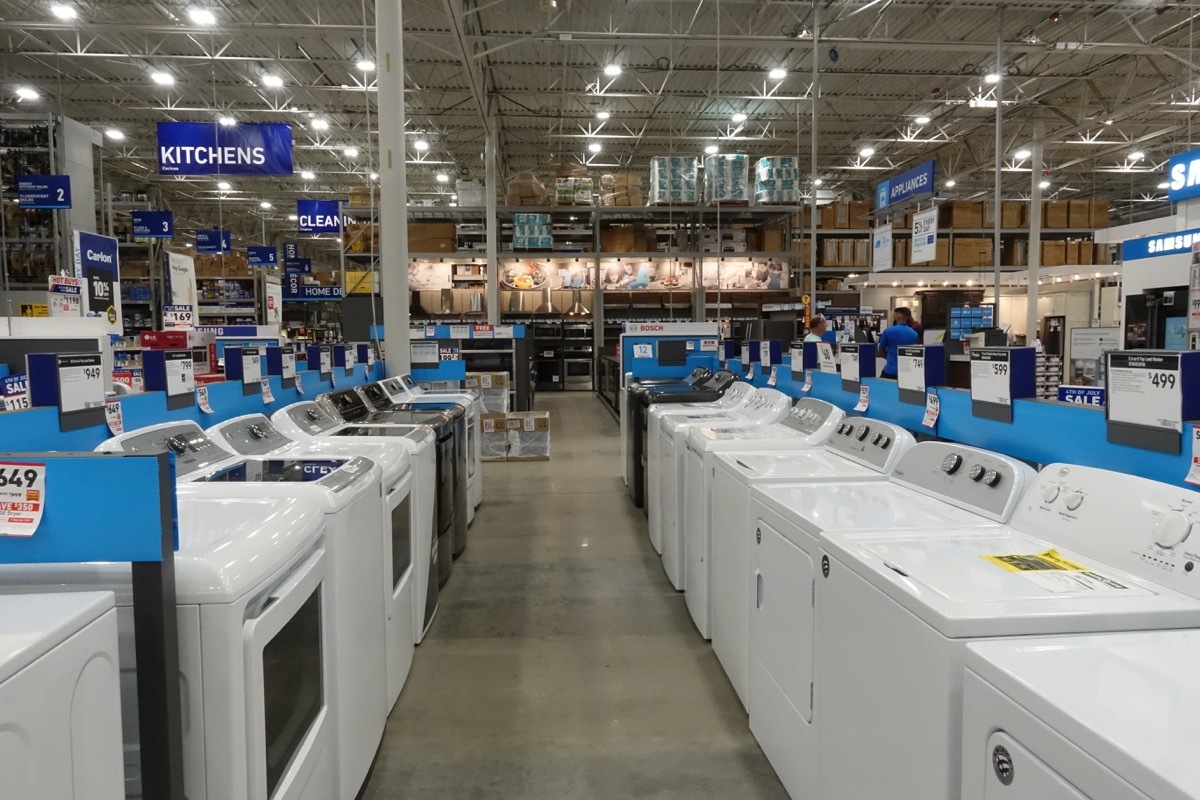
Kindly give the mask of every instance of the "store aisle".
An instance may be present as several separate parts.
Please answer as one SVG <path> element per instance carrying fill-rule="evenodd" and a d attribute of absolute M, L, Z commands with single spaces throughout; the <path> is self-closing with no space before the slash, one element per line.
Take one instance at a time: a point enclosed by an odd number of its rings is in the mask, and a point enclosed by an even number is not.
<path fill-rule="evenodd" d="M 617 424 L 593 394 L 539 395 L 538 408 L 552 413 L 552 461 L 485 465 L 485 503 L 472 528 L 468 551 L 455 566 L 430 637 L 419 647 L 412 674 L 390 719 L 376 767 L 362 800 L 417 798 L 564 800 L 572 798 L 780 798 L 788 797 L 747 729 L 747 720 L 709 645 L 697 635 L 681 595 L 673 591 L 645 534 L 645 520 L 627 499 L 618 471 L 620 445 Z"/>

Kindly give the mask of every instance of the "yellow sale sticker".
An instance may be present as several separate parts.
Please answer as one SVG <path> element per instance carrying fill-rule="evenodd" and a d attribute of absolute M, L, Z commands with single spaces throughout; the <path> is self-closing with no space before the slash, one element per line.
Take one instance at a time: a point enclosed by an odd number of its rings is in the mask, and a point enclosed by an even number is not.
<path fill-rule="evenodd" d="M 1071 571 L 1088 571 L 1089 568 L 1071 561 L 1062 557 L 1055 548 L 1038 554 L 984 555 L 983 558 L 1011 572 L 1019 573 L 1026 572 Z"/>

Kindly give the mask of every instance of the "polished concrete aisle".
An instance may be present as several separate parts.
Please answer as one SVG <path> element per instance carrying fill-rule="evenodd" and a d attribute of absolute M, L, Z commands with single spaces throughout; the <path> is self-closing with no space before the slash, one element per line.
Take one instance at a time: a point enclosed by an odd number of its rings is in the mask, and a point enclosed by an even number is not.
<path fill-rule="evenodd" d="M 619 473 L 619 426 L 593 394 L 539 395 L 537 407 L 552 414 L 552 458 L 549 462 L 485 464 L 485 503 L 471 528 L 468 550 L 456 564 L 430 635 L 418 648 L 412 674 L 394 711 L 364 800 L 391 798 L 553 800 L 574 798 L 785 799 L 786 795 L 749 731 L 746 717 L 710 646 L 695 632 L 682 595 L 673 591 L 647 538 L 645 520 L 628 500 Z"/>

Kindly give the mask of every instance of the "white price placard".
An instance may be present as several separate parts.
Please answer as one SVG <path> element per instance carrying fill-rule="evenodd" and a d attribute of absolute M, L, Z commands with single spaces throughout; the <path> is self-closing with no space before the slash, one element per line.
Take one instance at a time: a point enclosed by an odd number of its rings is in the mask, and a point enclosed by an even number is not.
<path fill-rule="evenodd" d="M 474 339 L 490 339 L 494 338 L 494 330 L 492 326 L 488 325 L 475 325 L 472 330 Z"/>
<path fill-rule="evenodd" d="M 1166 353 L 1141 354 L 1121 352 L 1109 354 L 1107 403 L 1109 420 L 1113 422 L 1167 429 L 1182 433 L 1182 387 L 1179 355 Z"/>
<path fill-rule="evenodd" d="M 840 355 L 842 380 L 852 382 L 860 382 L 860 351 L 855 347 L 841 351 Z"/>
<path fill-rule="evenodd" d="M 467 339 L 471 338 L 471 326 L 467 325 L 450 325 L 449 327 L 450 339 Z"/>
<path fill-rule="evenodd" d="M 58 357 L 58 375 L 60 395 L 60 408 L 63 413 L 102 407 L 105 401 L 106 390 L 101 355 L 97 353 L 82 355 L 64 355 Z"/>
<path fill-rule="evenodd" d="M 512 339 L 515 335 L 515 326 L 511 325 L 495 325 L 493 331 L 493 338 L 500 339 Z"/>
<path fill-rule="evenodd" d="M 889 270 L 893 268 L 893 228 L 891 224 L 886 224 L 874 228 L 873 236 L 872 269 L 877 272 Z"/>
<path fill-rule="evenodd" d="M 937 241 L 939 212 L 937 208 L 933 208 L 916 213 L 913 218 L 913 227 L 911 263 L 916 264 L 924 263 L 934 260 L 937 256 Z"/>
<path fill-rule="evenodd" d="M 243 373 L 242 380 L 243 385 L 250 385 L 260 381 L 262 377 L 261 355 L 257 348 L 245 348 L 241 350 L 242 371 Z"/>
<path fill-rule="evenodd" d="M 818 355 L 819 369 L 822 373 L 837 374 L 838 370 L 837 363 L 834 353 L 832 344 L 825 342 L 821 342 L 816 345 Z"/>
<path fill-rule="evenodd" d="M 983 348 L 971 351 L 971 396 L 973 401 L 1004 405 L 1012 405 L 1012 391 L 1010 354 L 1007 350 Z"/>
<path fill-rule="evenodd" d="M 119 436 L 124 433 L 123 416 L 121 405 L 121 401 L 117 399 L 106 400 L 105 407 L 105 413 L 106 423 L 110 431 L 113 436 Z"/>
<path fill-rule="evenodd" d="M 1196 242 L 1193 246 L 1189 285 L 1189 296 L 1188 331 L 1194 331 L 1200 330 L 1200 242 Z"/>
<path fill-rule="evenodd" d="M 295 378 L 297 374 L 296 369 L 296 359 L 294 350 L 291 348 L 284 348 L 281 352 L 281 378 L 285 380 Z"/>
<path fill-rule="evenodd" d="M 926 394 L 926 402 L 925 413 L 922 422 L 923 427 L 932 428 L 935 426 L 940 415 L 940 397 L 936 394 L 930 392 Z"/>
<path fill-rule="evenodd" d="M 269 377 L 261 377 L 261 392 L 264 405 L 268 405 L 275 402 Z"/>
<path fill-rule="evenodd" d="M 793 373 L 802 371 L 803 367 L 803 350 L 800 348 L 790 348 L 790 368 Z"/>
<path fill-rule="evenodd" d="M 195 323 L 194 312 L 192 306 L 180 305 L 163 305 L 163 324 L 164 328 L 186 327 L 192 327 Z"/>
<path fill-rule="evenodd" d="M 926 388 L 925 357 L 925 350 L 921 347 L 900 347 L 897 352 L 898 372 L 898 389 L 925 392 Z"/>
<path fill-rule="evenodd" d="M 357 363 L 357 355 L 353 346 L 346 346 L 345 351 L 345 369 L 349 374 Z"/>
<path fill-rule="evenodd" d="M 642 344 L 634 344 L 634 358 L 653 358 L 653 344 L 649 343 Z"/>
<path fill-rule="evenodd" d="M 701 352 L 717 352 L 718 348 L 718 339 L 700 339 L 700 348 Z"/>
<path fill-rule="evenodd" d="M 376 362 L 374 347 L 367 345 L 367 364 L 368 368 L 373 368 Z"/>
<path fill-rule="evenodd" d="M 1193 427 L 1192 446 L 1192 457 L 1190 467 L 1185 479 L 1187 483 L 1200 486 L 1200 426 Z"/>
<path fill-rule="evenodd" d="M 295 389 L 299 395 L 304 395 L 304 391 L 302 383 L 302 373 L 297 372 L 295 376 Z"/>
<path fill-rule="evenodd" d="M 869 405 L 869 386 L 865 384 L 861 384 L 859 392 L 859 400 L 854 409 L 857 412 L 867 412 Z"/>
<path fill-rule="evenodd" d="M 194 365 L 192 356 L 190 352 L 175 352 L 167 353 L 165 357 L 165 364 L 166 392 L 168 396 L 177 396 L 194 391 L 195 387 Z"/>
<path fill-rule="evenodd" d="M 426 338 L 424 326 L 410 327 L 410 340 L 420 340 Z"/>
<path fill-rule="evenodd" d="M 40 525 L 47 497 L 44 463 L 0 462 L 0 536 L 28 537 L 34 535 Z"/>
<path fill-rule="evenodd" d="M 777 385 L 778 379 L 778 366 L 772 366 L 767 384 L 768 386 L 773 387 Z"/>
<path fill-rule="evenodd" d="M 208 385 L 198 385 L 196 389 L 197 404 L 201 411 L 208 414 L 215 413 L 210 403 Z"/>
<path fill-rule="evenodd" d="M 330 348 L 321 348 L 319 355 L 319 370 L 322 374 L 332 372 L 332 352 Z M 433 351 L 436 355 L 437 345 L 433 344 Z M 432 360 L 437 361 L 436 357 Z"/>
<path fill-rule="evenodd" d="M 760 363 L 765 366 L 769 366 L 772 364 L 771 341 L 760 341 Z"/>
<path fill-rule="evenodd" d="M 811 370 L 805 372 L 805 381 L 802 387 L 802 391 L 807 393 L 807 392 L 811 391 L 812 385 L 812 376 L 813 374 Z"/>
<path fill-rule="evenodd" d="M 750 346 L 748 342 L 742 342 L 740 350 L 740 361 L 743 366 L 749 365 L 751 353 L 750 350 Z"/>
<path fill-rule="evenodd" d="M 438 346 L 436 342 L 414 342 L 410 344 L 410 358 L 412 364 L 427 364 L 439 362 L 439 357 Z M 328 370 L 322 367 L 323 372 Z"/>

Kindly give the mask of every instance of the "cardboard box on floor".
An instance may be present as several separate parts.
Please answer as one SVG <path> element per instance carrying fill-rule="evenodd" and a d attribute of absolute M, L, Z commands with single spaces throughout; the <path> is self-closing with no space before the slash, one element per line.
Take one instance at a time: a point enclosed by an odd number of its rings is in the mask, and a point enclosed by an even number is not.
<path fill-rule="evenodd" d="M 488 412 L 481 414 L 481 460 L 491 462 L 507 461 L 509 448 L 507 426 L 507 414 Z"/>
<path fill-rule="evenodd" d="M 485 411 L 497 414 L 506 414 L 509 410 L 509 375 L 505 372 L 468 372 L 466 376 L 466 388 L 476 391 L 480 394 Z"/>
<path fill-rule="evenodd" d="M 550 459 L 550 417 L 547 411 L 530 411 L 528 412 L 510 412 L 507 416 L 508 448 L 508 461 L 542 461 Z"/>

